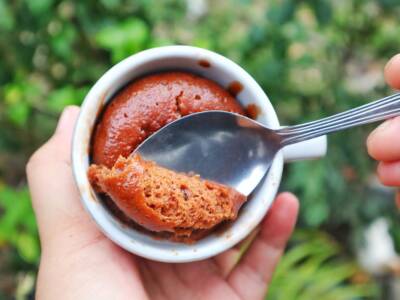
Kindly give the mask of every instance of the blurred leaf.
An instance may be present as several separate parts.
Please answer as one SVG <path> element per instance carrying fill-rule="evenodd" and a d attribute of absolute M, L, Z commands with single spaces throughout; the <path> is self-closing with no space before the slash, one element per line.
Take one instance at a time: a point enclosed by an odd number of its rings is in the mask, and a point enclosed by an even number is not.
<path fill-rule="evenodd" d="M 14 103 L 7 106 L 7 115 L 10 121 L 16 125 L 21 127 L 25 126 L 30 112 L 30 107 L 28 103 L 26 102 L 17 102 L 19 103 Z"/>
<path fill-rule="evenodd" d="M 77 34 L 74 27 L 70 25 L 66 22 L 63 26 L 62 30 L 55 36 L 51 39 L 51 44 L 53 52 L 68 61 L 72 58 L 71 54 L 73 51 L 72 46 L 73 48 L 74 43 L 76 40 Z"/>
<path fill-rule="evenodd" d="M 35 15 L 39 15 L 41 14 L 49 11 L 54 2 L 54 0 L 25 0 L 26 3 L 31 12 Z"/>
<path fill-rule="evenodd" d="M 266 299 L 271 300 L 285 300 L 290 299 L 303 300 L 318 299 L 341 300 L 367 299 L 377 295 L 377 288 L 371 281 L 358 284 L 350 283 L 351 278 L 361 270 L 348 259 L 344 259 L 340 249 L 335 241 L 331 239 L 328 235 L 316 232 L 297 231 L 292 239 L 293 245 L 284 255 L 276 271 L 269 287 L 269 291 Z"/>
<path fill-rule="evenodd" d="M 210 39 L 200 38 L 200 37 L 193 40 L 193 46 L 203 48 L 212 50 L 214 48 L 214 44 Z"/>
<path fill-rule="evenodd" d="M 85 88 L 78 89 L 71 86 L 67 86 L 53 91 L 48 95 L 48 108 L 52 111 L 56 113 L 60 113 L 66 106 L 71 105 L 80 105 L 83 99 L 83 98 L 87 91 L 87 89 Z"/>
<path fill-rule="evenodd" d="M 25 126 L 29 116 L 32 109 L 32 103 L 29 101 L 33 101 L 38 96 L 39 92 L 38 87 L 34 84 L 28 81 L 29 82 L 19 83 L 14 82 L 9 84 L 4 87 L 4 93 L 5 111 L 7 119 L 13 124 L 19 127 Z"/>
<path fill-rule="evenodd" d="M 100 0 L 100 1 L 105 7 L 109 9 L 113 9 L 118 8 L 121 4 L 121 0 Z"/>
<path fill-rule="evenodd" d="M 165 46 L 173 45 L 174 44 L 173 42 L 166 39 L 155 39 L 151 40 L 148 46 L 148 48 L 160 47 Z"/>
<path fill-rule="evenodd" d="M 95 39 L 96 43 L 101 47 L 110 50 L 112 54 L 113 61 L 116 62 L 143 49 L 148 41 L 150 33 L 146 24 L 141 19 L 130 19 L 120 23 L 105 27 L 96 34 Z"/>
<path fill-rule="evenodd" d="M 329 208 L 326 191 L 320 188 L 325 185 L 324 184 L 326 173 L 326 168 L 323 162 L 303 162 L 292 165 L 292 169 L 287 183 L 293 191 L 300 191 L 303 196 L 302 200 L 301 213 L 302 216 L 307 225 L 314 227 L 319 225 L 325 222 L 329 216 Z M 307 173 L 307 177 L 303 175 Z"/>
<path fill-rule="evenodd" d="M 317 1 L 310 1 L 311 6 L 314 11 L 316 17 L 318 21 L 321 25 L 326 25 L 331 21 L 332 15 L 332 11 L 331 2 L 327 0 L 319 0 Z"/>
<path fill-rule="evenodd" d="M 271 6 L 267 12 L 267 19 L 271 22 L 276 25 L 281 25 L 285 23 L 290 20 L 293 16 L 295 9 L 295 5 L 296 7 L 295 1 L 291 0 L 281 0 L 283 1 L 278 1 L 272 2 L 275 4 L 271 5 Z"/>
<path fill-rule="evenodd" d="M 28 234 L 23 233 L 19 233 L 17 239 L 16 246 L 21 257 L 26 261 L 32 263 L 36 262 L 39 256 L 39 250 L 38 243 L 37 239 L 33 236 Z"/>
<path fill-rule="evenodd" d="M 29 263 L 37 263 L 39 256 L 39 244 L 36 223 L 30 201 L 29 194 L 27 187 L 19 189 L 12 189 L 8 187 L 0 185 L 0 243 L 7 243 L 15 247 L 23 260 Z"/>
<path fill-rule="evenodd" d="M 13 28 L 15 24 L 14 16 L 13 16 L 12 12 L 7 4 L 6 0 L 0 0 L 0 29 L 9 30 L 13 29 Z"/>
<path fill-rule="evenodd" d="M 396 7 L 400 6 L 400 4 L 398 0 L 378 0 L 378 1 L 383 7 L 391 9 Z"/>
<path fill-rule="evenodd" d="M 23 98 L 23 90 L 22 90 L 20 85 L 16 84 L 8 84 L 4 89 L 4 99 L 6 104 L 15 104 L 21 102 Z"/>
<path fill-rule="evenodd" d="M 314 203 L 305 210 L 304 213 L 305 220 L 307 220 L 308 225 L 313 226 L 317 226 L 325 222 L 329 214 L 329 208 L 325 201 L 322 200 L 318 201 L 314 201 Z"/>

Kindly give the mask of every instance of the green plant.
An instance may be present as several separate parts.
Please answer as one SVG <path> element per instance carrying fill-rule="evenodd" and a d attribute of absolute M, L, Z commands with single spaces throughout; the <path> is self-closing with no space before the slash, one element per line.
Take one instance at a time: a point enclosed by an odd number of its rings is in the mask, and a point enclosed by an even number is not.
<path fill-rule="evenodd" d="M 149 27 L 140 19 L 129 19 L 122 22 L 111 25 L 108 25 L 98 32 L 95 37 L 96 44 L 101 47 L 110 51 L 112 55 L 112 61 L 117 62 L 130 55 L 146 48 L 150 39 Z"/>
<path fill-rule="evenodd" d="M 0 249 L 2 245 L 10 245 L 14 247 L 25 262 L 32 264 L 37 264 L 39 257 L 39 246 L 36 222 L 32 209 L 30 201 L 29 192 L 27 188 L 15 189 L 7 188 L 9 187 L 0 184 Z"/>
<path fill-rule="evenodd" d="M 377 287 L 368 276 L 362 273 L 358 266 L 349 259 L 345 259 L 341 247 L 332 238 L 325 234 L 320 232 L 313 232 L 297 231 L 292 240 L 293 245 L 286 253 L 279 264 L 269 289 L 267 300 L 316 300 L 320 299 L 329 300 L 353 300 L 370 299 L 377 296 L 378 291 Z M 362 282 L 356 282 L 357 277 L 364 278 Z"/>

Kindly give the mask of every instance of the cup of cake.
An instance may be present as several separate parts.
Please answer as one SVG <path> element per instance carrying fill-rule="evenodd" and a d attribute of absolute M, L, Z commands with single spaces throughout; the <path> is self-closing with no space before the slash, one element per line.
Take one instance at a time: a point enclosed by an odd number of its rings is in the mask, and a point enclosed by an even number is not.
<path fill-rule="evenodd" d="M 278 189 L 285 161 L 316 158 L 326 154 L 326 136 L 287 147 L 276 156 L 268 173 L 254 192 L 248 198 L 228 186 L 202 178 L 196 174 L 186 174 L 167 169 L 132 153 L 147 138 L 166 125 L 184 116 L 208 110 L 221 110 L 245 115 L 273 128 L 280 128 L 276 113 L 264 91 L 248 73 L 234 62 L 216 53 L 204 49 L 187 46 L 168 46 L 146 50 L 127 58 L 110 69 L 93 86 L 84 100 L 74 134 L 72 156 L 74 174 L 83 205 L 105 235 L 128 251 L 149 259 L 167 262 L 186 262 L 205 259 L 225 251 L 243 239 L 256 227 L 266 214 L 273 201 Z"/>

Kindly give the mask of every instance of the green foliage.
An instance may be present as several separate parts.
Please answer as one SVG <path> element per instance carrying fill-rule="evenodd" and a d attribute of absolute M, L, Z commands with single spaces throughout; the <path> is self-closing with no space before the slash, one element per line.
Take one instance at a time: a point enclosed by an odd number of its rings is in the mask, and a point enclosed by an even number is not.
<path fill-rule="evenodd" d="M 1 0 L 0 3 L 0 28 L 2 29 L 9 30 L 13 28 L 15 22 L 14 17 L 11 11 L 7 5 L 6 4 L 5 0 Z"/>
<path fill-rule="evenodd" d="M 53 91 L 49 93 L 47 100 L 47 106 L 50 111 L 58 114 L 62 112 L 63 108 L 69 105 L 80 105 L 80 104 L 87 93 L 89 89 L 85 87 L 81 88 L 75 88 L 69 85 L 67 85 L 59 89 Z"/>
<path fill-rule="evenodd" d="M 316 232 L 310 232 L 298 231 L 292 239 L 293 245 L 286 253 L 278 266 L 277 270 L 269 287 L 268 295 L 266 299 L 271 300 L 315 300 L 319 299 L 330 300 L 339 300 L 370 299 L 377 296 L 378 289 L 368 276 L 363 273 L 350 259 L 344 259 L 340 247 L 333 239 L 326 235 Z M 362 281 L 357 282 L 357 278 L 363 278 Z"/>
<path fill-rule="evenodd" d="M 40 16 L 42 14 L 46 13 L 51 7 L 54 1 L 55 0 L 39 0 L 31 1 L 27 0 L 26 3 L 30 12 L 34 15 Z"/>
<path fill-rule="evenodd" d="M 32 209 L 27 188 L 18 189 L 14 190 L 5 186 L 0 186 L 0 245 L 9 244 L 16 248 L 19 254 L 26 262 L 34 264 L 38 262 L 39 254 L 39 247 L 36 222 Z"/>
<path fill-rule="evenodd" d="M 96 44 L 100 47 L 111 51 L 112 55 L 112 61 L 117 62 L 130 55 L 144 49 L 149 40 L 149 29 L 143 21 L 139 19 L 128 19 L 126 21 L 112 25 L 108 25 L 98 32 L 95 37 Z"/>

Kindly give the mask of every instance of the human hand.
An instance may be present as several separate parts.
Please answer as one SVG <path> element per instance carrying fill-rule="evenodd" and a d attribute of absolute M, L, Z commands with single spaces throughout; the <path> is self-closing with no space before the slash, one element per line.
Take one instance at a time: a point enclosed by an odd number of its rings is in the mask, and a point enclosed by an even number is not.
<path fill-rule="evenodd" d="M 53 137 L 32 156 L 27 166 L 28 181 L 39 229 L 42 251 L 37 284 L 37 299 L 209 299 L 262 299 L 273 274 L 274 269 L 283 251 L 295 224 L 298 210 L 298 199 L 287 192 L 279 195 L 260 227 L 257 235 L 249 249 L 239 261 L 240 252 L 237 246 L 218 256 L 207 260 L 192 263 L 176 264 L 161 263 L 144 259 L 126 252 L 108 239 L 100 232 L 84 210 L 79 200 L 79 195 L 73 179 L 70 157 L 72 133 L 79 111 L 78 107 L 69 107 L 64 110 Z"/>
<path fill-rule="evenodd" d="M 375 159 L 379 161 L 377 172 L 379 178 L 382 183 L 388 186 L 400 187 L 400 117 L 398 117 L 387 121 L 382 124 L 369 135 L 367 142 L 368 153 Z M 400 89 L 400 54 L 396 54 L 387 64 L 384 71 L 386 81 L 393 89 Z M 396 202 L 399 208 L 400 206 L 400 191 L 398 190 L 396 194 Z"/>

